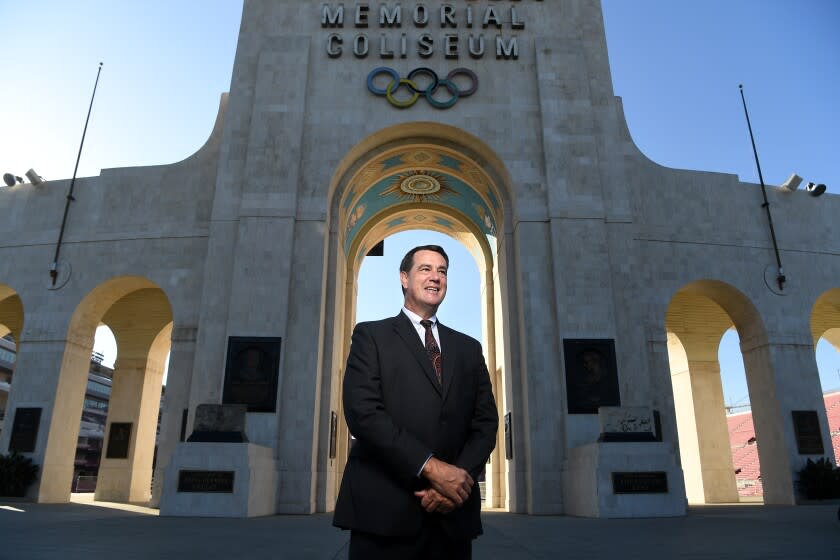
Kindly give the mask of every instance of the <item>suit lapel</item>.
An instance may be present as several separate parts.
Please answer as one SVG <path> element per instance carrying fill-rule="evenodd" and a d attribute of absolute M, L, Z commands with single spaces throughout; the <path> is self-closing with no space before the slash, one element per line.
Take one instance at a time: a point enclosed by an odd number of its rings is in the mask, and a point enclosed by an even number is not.
<path fill-rule="evenodd" d="M 442 397 L 444 401 L 454 380 L 455 372 L 455 365 L 457 354 L 457 346 L 454 335 L 452 330 L 444 326 L 438 321 L 438 332 L 441 342 L 442 372 Z"/>
<path fill-rule="evenodd" d="M 433 370 L 431 362 L 421 341 L 410 319 L 401 311 L 393 322 L 395 331 L 405 344 L 421 367 L 424 373 L 437 392 L 441 395 L 441 388 L 437 381 L 437 377 Z M 444 359 L 444 372 L 445 370 L 445 357 Z"/>

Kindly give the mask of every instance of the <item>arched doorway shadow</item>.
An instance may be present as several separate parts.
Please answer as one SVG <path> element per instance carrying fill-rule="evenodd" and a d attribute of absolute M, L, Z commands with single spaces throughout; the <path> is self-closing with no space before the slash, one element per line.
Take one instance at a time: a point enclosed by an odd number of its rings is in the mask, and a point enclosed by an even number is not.
<path fill-rule="evenodd" d="M 499 159 L 479 140 L 457 129 L 434 123 L 410 123 L 382 131 L 361 142 L 340 164 L 331 186 L 330 238 L 327 276 L 329 300 L 326 307 L 326 324 L 333 326 L 325 338 L 325 372 L 331 372 L 324 394 L 321 418 L 326 419 L 336 412 L 338 420 L 334 435 L 321 429 L 322 453 L 330 447 L 326 442 L 333 438 L 332 453 L 319 460 L 327 473 L 325 484 L 319 486 L 318 509 L 332 510 L 349 450 L 349 436 L 343 417 L 340 398 L 343 369 L 356 316 L 356 284 L 361 261 L 372 246 L 394 233 L 414 229 L 426 229 L 446 234 L 463 243 L 476 259 L 481 276 L 483 345 L 501 418 L 514 400 L 517 389 L 509 377 L 511 325 L 502 320 L 515 288 L 511 285 L 505 241 L 510 215 L 509 177 Z M 488 507 L 508 508 L 511 498 L 511 477 L 514 470 L 505 458 L 501 431 L 487 471 Z"/>

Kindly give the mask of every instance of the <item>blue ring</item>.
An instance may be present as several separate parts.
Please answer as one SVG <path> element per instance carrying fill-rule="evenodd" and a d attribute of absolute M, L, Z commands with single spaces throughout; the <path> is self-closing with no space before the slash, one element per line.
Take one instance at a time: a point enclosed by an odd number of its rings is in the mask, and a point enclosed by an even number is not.
<path fill-rule="evenodd" d="M 369 90 L 376 95 L 381 96 L 387 96 L 387 87 L 384 89 L 376 88 L 373 83 L 374 79 L 381 74 L 389 74 L 392 78 L 392 82 L 400 82 L 400 77 L 396 70 L 388 67 L 378 67 L 370 72 L 367 79 L 367 85 Z"/>
<path fill-rule="evenodd" d="M 456 84 L 446 79 L 439 81 L 437 86 L 434 88 L 428 88 L 425 93 L 425 96 L 428 102 L 434 107 L 440 109 L 448 109 L 455 105 L 459 98 L 460 92 Z M 440 86 L 445 86 L 448 91 L 452 94 L 452 98 L 444 102 L 439 102 L 432 97 L 435 92 Z"/>

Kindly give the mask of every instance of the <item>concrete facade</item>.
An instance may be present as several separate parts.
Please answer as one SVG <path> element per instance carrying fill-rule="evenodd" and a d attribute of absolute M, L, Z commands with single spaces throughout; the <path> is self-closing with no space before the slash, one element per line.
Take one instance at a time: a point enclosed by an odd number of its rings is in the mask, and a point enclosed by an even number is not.
<path fill-rule="evenodd" d="M 503 429 L 488 472 L 488 505 L 519 513 L 567 513 L 563 488 L 585 457 L 642 471 L 655 462 L 687 477 L 670 487 L 669 501 L 623 504 L 628 515 L 675 515 L 691 501 L 715 502 L 733 499 L 734 475 L 719 448 L 728 449 L 716 351 L 722 331 L 734 325 L 739 331 L 757 431 L 766 503 L 795 504 L 794 478 L 807 456 L 799 453 L 791 412 L 816 410 L 826 456 L 832 453 L 814 352 L 819 336 L 840 333 L 840 236 L 835 234 L 840 198 L 768 190 L 788 282 L 781 292 L 774 284 L 775 263 L 758 187 L 730 175 L 661 168 L 634 146 L 612 85 L 599 1 L 552 0 L 371 3 L 246 0 L 231 84 L 208 142 L 194 156 L 174 165 L 110 170 L 77 182 L 55 285 L 48 274 L 69 181 L 0 190 L 0 321 L 18 340 L 18 360 L 7 408 L 41 407 L 42 414 L 33 458 L 43 469 L 30 497 L 42 502 L 67 502 L 78 420 L 95 327 L 108 323 L 120 346 L 110 418 L 135 425 L 128 458 L 110 462 L 101 495 L 126 501 L 147 500 L 151 465 L 148 438 L 166 348 L 172 351 L 151 502 L 159 505 L 168 467 L 179 445 L 184 409 L 188 434 L 197 405 L 222 402 L 228 336 L 282 337 L 276 413 L 248 413 L 247 434 L 250 443 L 273 450 L 276 479 L 274 513 L 331 511 L 347 454 L 348 433 L 340 420 L 335 457 L 329 457 L 330 415 L 340 411 L 341 376 L 354 318 L 356 273 L 368 247 L 402 229 L 431 229 L 450 234 L 473 251 L 482 274 L 484 346 L 501 415 L 511 412 L 513 459 L 506 459 Z M 617 458 L 614 449 L 588 453 L 601 435 L 597 414 L 567 414 L 563 340 L 614 339 L 621 405 L 659 410 L 662 442 Z M 388 90 L 386 73 L 366 83 L 373 69 L 389 65 L 404 79 L 414 68 L 429 67 L 442 76 L 463 67 L 477 75 L 477 90 L 443 111 L 423 97 L 402 110 L 370 89 Z M 575 494 L 575 511 L 601 511 L 597 496 Z M 406 85 L 388 92 L 398 105 L 411 97 Z M 7 419 L 0 450 L 8 450 L 11 429 Z M 452 78 L 463 92 L 471 83 L 462 76 Z M 446 100 L 445 84 L 432 99 Z"/>

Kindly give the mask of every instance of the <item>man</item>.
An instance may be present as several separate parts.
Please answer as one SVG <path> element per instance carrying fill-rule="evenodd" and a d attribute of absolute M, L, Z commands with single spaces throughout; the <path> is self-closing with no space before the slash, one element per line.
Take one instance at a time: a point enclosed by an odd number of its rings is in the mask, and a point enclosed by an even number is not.
<path fill-rule="evenodd" d="M 343 398 L 346 421 L 356 440 L 347 462 L 334 515 L 334 525 L 351 531 L 349 559 L 470 559 L 472 542 L 481 532 L 479 489 L 475 483 L 495 445 L 498 417 L 487 370 L 479 342 L 437 322 L 436 312 L 446 294 L 449 258 L 440 246 L 428 245 L 409 250 L 399 267 L 405 306 L 395 318 L 356 325 L 344 377 Z"/>

